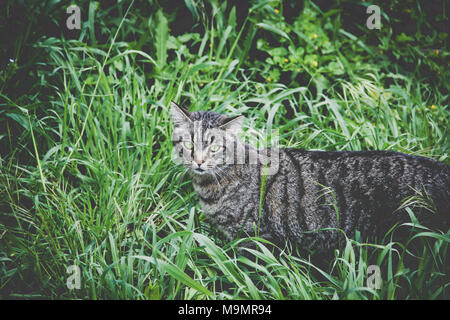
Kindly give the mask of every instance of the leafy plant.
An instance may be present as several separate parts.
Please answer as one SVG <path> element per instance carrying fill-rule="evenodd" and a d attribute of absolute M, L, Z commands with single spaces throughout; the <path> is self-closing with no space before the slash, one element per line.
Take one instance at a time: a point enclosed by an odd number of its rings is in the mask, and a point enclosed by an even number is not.
<path fill-rule="evenodd" d="M 41 2 L 25 9 L 23 2 L 8 1 L 2 14 L 2 27 L 13 22 L 19 35 L 0 49 L 0 298 L 179 299 L 448 299 L 448 234 L 419 225 L 411 205 L 419 199 L 404 202 L 412 223 L 394 227 L 384 238 L 369 242 L 358 235 L 346 235 L 346 241 L 328 261 L 316 253 L 293 247 L 277 248 L 260 238 L 244 238 L 226 243 L 205 221 L 188 176 L 171 162 L 171 126 L 167 107 L 170 100 L 180 101 L 194 110 L 209 110 L 246 115 L 245 131 L 257 134 L 278 128 L 280 146 L 330 150 L 387 149 L 428 156 L 449 163 L 448 129 L 446 47 L 447 31 L 432 31 L 433 19 L 446 19 L 442 13 L 432 15 L 416 1 L 408 1 L 410 12 L 404 12 L 399 0 L 379 3 L 384 10 L 382 31 L 372 32 L 350 18 L 369 4 L 342 0 L 340 6 L 314 1 L 296 3 L 260 0 L 246 4 L 214 1 L 185 1 L 183 6 L 171 7 L 164 2 L 115 2 L 108 7 L 102 2 L 78 1 L 82 14 L 83 29 L 71 33 L 64 29 L 65 6 L 59 1 Z M 81 269 L 81 289 L 67 289 L 67 267 L 75 265 Z M 368 286 L 366 273 L 371 264 L 380 267 L 382 281 L 380 290 Z M 416 21 L 414 32 L 396 28 L 405 21 Z M 407 242 L 397 242 L 396 233 L 408 233 Z M 19 11 L 27 18 L 16 20 Z M 253 245 L 239 248 L 246 241 Z"/>

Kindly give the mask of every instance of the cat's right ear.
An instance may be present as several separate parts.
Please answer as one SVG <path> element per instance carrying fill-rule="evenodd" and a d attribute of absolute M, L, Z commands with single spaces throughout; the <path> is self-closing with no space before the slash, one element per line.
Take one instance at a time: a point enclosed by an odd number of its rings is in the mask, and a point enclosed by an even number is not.
<path fill-rule="evenodd" d="M 187 110 L 179 106 L 171 100 L 170 107 L 170 112 L 172 119 L 173 122 L 175 126 L 183 126 L 193 121 L 190 118 L 190 112 Z"/>

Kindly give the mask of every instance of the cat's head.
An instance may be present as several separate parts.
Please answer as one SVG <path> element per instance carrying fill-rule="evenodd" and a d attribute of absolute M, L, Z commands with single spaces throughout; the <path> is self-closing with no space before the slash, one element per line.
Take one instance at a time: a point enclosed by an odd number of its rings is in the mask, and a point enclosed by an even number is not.
<path fill-rule="evenodd" d="M 206 176 L 216 174 L 220 176 L 226 166 L 233 164 L 234 156 L 234 150 L 236 150 L 237 136 L 241 129 L 244 116 L 230 117 L 217 113 L 209 111 L 202 111 L 190 112 L 172 102 L 170 108 L 170 112 L 174 126 L 172 137 L 176 154 L 185 166 L 196 176 Z"/>

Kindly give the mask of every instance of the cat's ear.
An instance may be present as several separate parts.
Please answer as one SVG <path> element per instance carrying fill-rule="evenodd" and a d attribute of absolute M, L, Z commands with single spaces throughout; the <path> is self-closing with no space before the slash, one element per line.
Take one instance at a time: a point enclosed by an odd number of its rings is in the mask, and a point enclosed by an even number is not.
<path fill-rule="evenodd" d="M 242 124 L 244 119 L 244 116 L 240 115 L 235 117 L 229 118 L 223 121 L 219 128 L 230 132 L 236 135 L 240 132 L 242 128 Z"/>
<path fill-rule="evenodd" d="M 170 104 L 170 112 L 172 119 L 173 122 L 175 126 L 183 126 L 193 121 L 190 118 L 190 112 L 187 110 L 179 106 L 176 103 L 172 102 Z"/>

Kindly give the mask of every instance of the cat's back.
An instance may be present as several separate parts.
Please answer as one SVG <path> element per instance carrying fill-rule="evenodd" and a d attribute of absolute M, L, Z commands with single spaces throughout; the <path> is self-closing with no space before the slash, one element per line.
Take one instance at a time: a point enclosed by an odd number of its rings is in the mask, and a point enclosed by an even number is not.
<path fill-rule="evenodd" d="M 450 166 L 444 163 L 431 158 L 402 153 L 403 152 L 381 150 L 377 151 L 315 151 L 290 148 L 285 148 L 284 151 L 288 153 L 296 159 L 300 161 L 304 161 L 308 159 L 314 161 L 337 161 L 335 160 L 352 163 L 368 160 L 373 163 L 394 164 L 400 163 L 405 165 L 409 163 L 410 164 L 421 165 L 427 167 L 427 166 L 438 167 L 443 170 L 449 170 Z"/>
<path fill-rule="evenodd" d="M 415 177 L 417 182 L 430 183 L 436 179 L 442 180 L 448 187 L 450 183 L 450 166 L 431 158 L 406 154 L 400 152 L 390 151 L 307 151 L 299 149 L 288 149 L 283 149 L 288 156 L 295 162 L 299 169 L 317 173 L 320 176 L 329 174 L 334 176 L 332 180 L 351 178 L 351 179 L 367 177 L 389 177 L 397 179 L 414 180 Z"/>
<path fill-rule="evenodd" d="M 289 173 L 297 176 L 302 189 L 301 202 L 306 212 L 311 208 L 311 215 L 319 214 L 323 217 L 338 211 L 341 217 L 340 225 L 346 229 L 370 227 L 375 222 L 381 220 L 394 220 L 398 217 L 392 214 L 400 206 L 402 201 L 408 197 L 420 196 L 430 201 L 431 208 L 439 214 L 433 217 L 448 226 L 450 211 L 450 166 L 430 158 L 412 155 L 391 151 L 309 151 L 294 149 L 283 149 L 287 159 L 295 170 Z"/>

